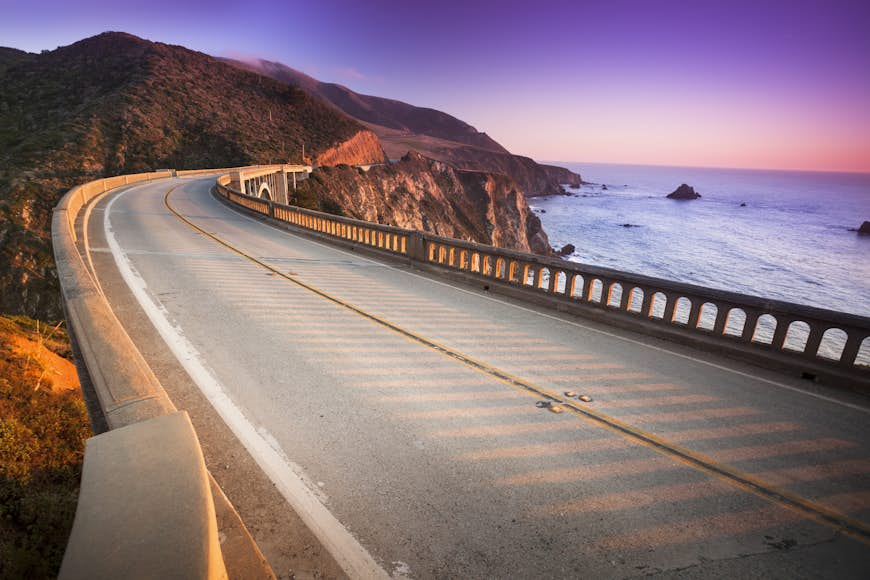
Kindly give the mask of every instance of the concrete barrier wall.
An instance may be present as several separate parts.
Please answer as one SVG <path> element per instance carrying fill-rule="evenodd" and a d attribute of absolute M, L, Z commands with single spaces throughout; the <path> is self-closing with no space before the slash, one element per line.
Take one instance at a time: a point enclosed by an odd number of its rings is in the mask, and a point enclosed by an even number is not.
<path fill-rule="evenodd" d="M 117 187 L 171 177 L 171 170 L 101 179 L 72 188 L 53 209 L 52 240 L 68 327 L 83 384 L 91 384 L 98 400 L 99 410 L 109 431 L 88 440 L 79 505 L 61 571 L 61 578 L 179 577 L 227 578 L 215 522 L 214 501 L 198 441 L 185 412 L 179 413 L 111 309 L 88 270 L 76 242 L 76 221 L 83 207 L 102 194 Z"/>
<path fill-rule="evenodd" d="M 474 283 L 483 282 L 487 288 L 562 310 L 597 318 L 622 327 L 691 343 L 763 364 L 773 363 L 779 369 L 799 372 L 807 378 L 818 378 L 870 392 L 870 318 L 672 281 L 431 235 L 426 233 L 360 221 L 258 199 L 230 189 L 228 175 L 217 180 L 217 192 L 231 202 L 268 218 L 330 238 L 417 262 Z"/>

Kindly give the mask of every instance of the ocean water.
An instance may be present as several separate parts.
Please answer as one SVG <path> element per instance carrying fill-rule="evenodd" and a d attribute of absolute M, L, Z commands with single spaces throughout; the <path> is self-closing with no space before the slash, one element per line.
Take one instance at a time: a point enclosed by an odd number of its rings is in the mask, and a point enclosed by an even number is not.
<path fill-rule="evenodd" d="M 870 174 L 771 171 L 575 163 L 559 163 L 581 174 L 589 184 L 568 190 L 572 195 L 530 199 L 531 208 L 538 214 L 555 248 L 571 242 L 577 248 L 569 260 L 700 285 L 851 313 L 870 317 L 870 238 L 849 230 L 870 219 Z M 693 186 L 703 197 L 690 201 L 669 200 L 665 196 L 683 183 Z"/>

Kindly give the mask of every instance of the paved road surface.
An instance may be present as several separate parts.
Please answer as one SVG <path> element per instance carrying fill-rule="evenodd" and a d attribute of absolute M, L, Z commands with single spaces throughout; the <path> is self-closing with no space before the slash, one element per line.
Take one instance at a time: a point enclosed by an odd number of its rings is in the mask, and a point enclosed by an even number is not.
<path fill-rule="evenodd" d="M 657 574 L 662 577 L 865 578 L 870 576 L 870 416 L 866 401 L 680 347 L 526 307 L 475 290 L 455 288 L 397 265 L 381 263 L 270 227 L 232 211 L 210 196 L 211 179 L 171 180 L 135 187 L 102 201 L 91 218 L 92 251 L 100 279 L 118 275 L 105 265 L 112 254 L 183 364 L 283 492 L 298 501 L 358 566 L 369 556 L 390 573 L 421 578 L 620 578 Z M 536 407 L 541 398 L 528 388 L 560 395 L 567 390 L 590 396 L 591 416 Z M 186 219 L 260 262 L 252 261 L 181 221 L 163 202 L 170 187 L 169 205 Z"/>

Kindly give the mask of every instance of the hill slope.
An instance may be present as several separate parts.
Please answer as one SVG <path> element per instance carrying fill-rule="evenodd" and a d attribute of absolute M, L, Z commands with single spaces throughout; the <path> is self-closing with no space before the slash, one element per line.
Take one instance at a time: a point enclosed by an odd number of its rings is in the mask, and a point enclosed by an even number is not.
<path fill-rule="evenodd" d="M 416 150 L 428 157 L 450 163 L 462 169 L 498 172 L 509 176 L 517 182 L 527 196 L 545 195 L 562 193 L 560 184 L 580 185 L 582 177 L 564 168 L 539 164 L 529 158 L 512 154 L 486 134 L 464 122 L 443 112 L 428 108 L 417 107 L 400 101 L 373 96 L 359 94 L 341 85 L 321 82 L 283 64 L 264 60 L 244 61 L 226 60 L 234 65 L 296 86 L 332 105 L 363 123 L 378 135 L 388 155 L 392 158 L 399 158 L 410 150 Z"/>
<path fill-rule="evenodd" d="M 11 49 L 0 50 L 0 288 L 0 312 L 24 313 L 56 320 L 61 316 L 49 242 L 51 209 L 67 188 L 93 178 L 165 167 L 196 168 L 301 160 L 302 143 L 310 157 L 329 156 L 331 162 L 379 162 L 385 158 L 374 136 L 363 126 L 298 89 L 228 65 L 209 56 L 180 47 L 146 41 L 123 33 L 105 33 L 44 54 L 32 55 Z M 343 160 L 340 148 L 352 141 L 353 156 Z"/>

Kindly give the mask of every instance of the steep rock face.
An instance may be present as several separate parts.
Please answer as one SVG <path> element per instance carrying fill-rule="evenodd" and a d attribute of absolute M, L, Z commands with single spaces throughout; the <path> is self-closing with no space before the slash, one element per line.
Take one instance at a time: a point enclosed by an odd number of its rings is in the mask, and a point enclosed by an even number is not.
<path fill-rule="evenodd" d="M 561 168 L 553 168 L 565 172 L 551 171 L 548 166 L 541 165 L 530 158 L 516 155 L 485 151 L 468 147 L 435 150 L 433 158 L 451 163 L 462 169 L 500 173 L 509 176 L 516 182 L 527 197 L 565 194 L 561 183 L 577 184 L 582 183 L 580 176 Z"/>
<path fill-rule="evenodd" d="M 583 184 L 582 177 L 566 168 L 557 166 L 543 164 L 538 164 L 555 183 L 577 187 Z"/>
<path fill-rule="evenodd" d="M 361 130 L 352 137 L 324 151 L 317 156 L 313 162 L 317 165 L 336 165 L 341 164 L 360 165 L 383 162 L 387 160 L 376 135 L 369 130 Z"/>
<path fill-rule="evenodd" d="M 400 101 L 356 93 L 344 86 L 322 82 L 280 63 L 261 60 L 246 62 L 229 60 L 233 65 L 277 79 L 302 89 L 363 123 L 377 135 L 389 157 L 397 160 L 409 151 L 417 151 L 430 158 L 447 162 L 464 169 L 502 173 L 516 181 L 526 196 L 550 195 L 563 193 L 560 184 L 578 185 L 583 182 L 580 176 L 564 168 L 541 165 L 527 157 L 514 155 L 486 134 L 459 119 L 437 110 L 415 106 Z"/>
<path fill-rule="evenodd" d="M 345 166 L 319 169 L 299 185 L 294 202 L 305 207 L 341 214 L 363 220 L 433 233 L 437 235 L 545 254 L 550 254 L 549 241 L 537 217 L 532 214 L 517 184 L 505 175 L 458 170 L 445 163 L 425 158 L 418 153 L 410 153 L 397 163 L 373 167 L 368 171 Z"/>
<path fill-rule="evenodd" d="M 332 161 L 381 161 L 385 154 L 360 124 L 295 87 L 233 67 L 206 55 L 175 46 L 151 42 L 123 33 L 106 33 L 40 55 L 11 50 L 0 50 L 0 289 L 0 312 L 25 314 L 55 320 L 62 316 L 50 245 L 51 210 L 63 193 L 74 185 L 100 177 L 165 167 L 200 168 L 301 160 L 302 144 L 314 159 L 331 151 Z"/>

